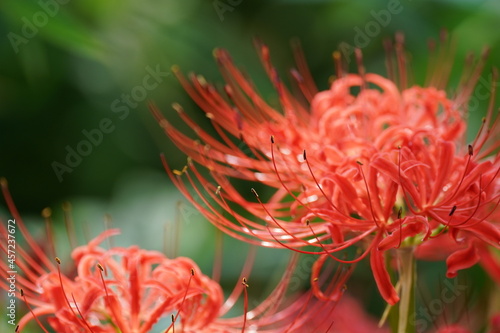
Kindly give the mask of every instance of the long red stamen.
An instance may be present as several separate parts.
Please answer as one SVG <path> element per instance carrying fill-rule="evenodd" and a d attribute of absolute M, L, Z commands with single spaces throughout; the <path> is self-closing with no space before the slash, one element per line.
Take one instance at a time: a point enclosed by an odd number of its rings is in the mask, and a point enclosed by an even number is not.
<path fill-rule="evenodd" d="M 85 320 L 79 317 L 74 311 L 67 297 L 62 279 L 62 276 L 60 268 L 61 262 L 61 261 L 58 257 L 54 258 L 58 265 L 57 266 L 58 276 L 61 288 L 66 304 L 73 315 L 81 325 L 82 322 L 82 320 L 85 326 Z"/>
<path fill-rule="evenodd" d="M 236 302 L 244 288 L 243 284 L 238 284 L 233 290 L 221 308 L 220 315 L 226 314 L 232 307 Z M 241 271 L 239 278 L 242 281 L 244 277 L 249 275 L 254 264 L 257 250 L 256 247 L 252 246 L 249 251 L 247 255 L 243 269 Z"/>
<path fill-rule="evenodd" d="M 445 227 L 440 230 L 437 234 L 433 236 L 429 236 L 429 238 L 436 238 L 443 233 L 450 227 L 452 218 L 453 218 L 453 215 L 457 207 L 458 206 L 453 206 L 451 210 L 448 215 L 449 215 L 449 218 L 446 224 L 445 223 Z"/>
<path fill-rule="evenodd" d="M 402 207 L 400 207 L 398 211 L 398 215 L 397 218 L 399 222 L 399 242 L 397 247 L 395 248 L 399 248 L 401 245 L 403 240 L 402 239 L 402 226 L 403 224 L 401 219 L 402 217 Z"/>
<path fill-rule="evenodd" d="M 205 197 L 201 195 L 199 189 L 195 186 L 190 177 L 187 178 L 194 187 L 194 189 L 206 207 L 198 203 L 186 188 L 184 183 L 179 178 L 179 176 L 185 173 L 189 176 L 187 172 L 187 166 L 181 173 L 177 173 L 169 168 L 164 155 L 161 155 L 161 159 L 164 167 L 171 180 L 200 212 L 209 218 L 207 219 L 218 228 L 237 239 L 242 240 L 246 238 L 231 230 L 242 231 L 231 223 L 214 207 L 207 201 Z M 260 241 L 248 240 L 251 243 L 256 245 L 261 243 Z M 239 220 L 240 216 L 235 216 L 235 219 Z M 217 195 L 211 197 L 216 199 Z M 193 165 L 192 170 L 196 171 Z M 198 173 L 196 177 L 200 177 Z M 223 202 L 220 206 L 224 206 Z M 209 210 L 206 209 L 207 206 Z"/>
<path fill-rule="evenodd" d="M 407 76 L 406 61 L 406 57 L 404 53 L 404 35 L 401 33 L 397 33 L 395 39 L 396 37 L 396 42 L 395 46 L 396 56 L 398 67 L 400 83 L 400 86 L 402 90 L 406 89 L 408 83 Z"/>
<path fill-rule="evenodd" d="M 396 78 L 394 72 L 395 74 L 395 67 L 393 59 L 393 52 L 394 50 L 392 40 L 388 38 L 389 39 L 385 39 L 383 44 L 386 56 L 385 57 L 385 62 L 387 73 L 388 78 L 392 81 L 395 82 Z"/>
<path fill-rule="evenodd" d="M 309 203 L 305 203 L 290 190 L 283 180 L 277 167 L 276 162 L 274 150 L 275 141 L 273 135 L 271 138 L 271 159 L 275 173 L 279 181 L 283 187 L 291 197 L 295 199 L 298 203 L 304 207 L 316 217 L 321 218 L 316 214 L 315 210 L 311 209 Z M 340 214 L 344 214 L 338 210 L 329 197 L 326 196 L 321 187 L 317 182 L 312 172 L 311 167 L 309 169 L 317 186 L 323 195 Z M 305 163 L 308 163 L 306 157 L 305 149 L 303 155 Z"/>
<path fill-rule="evenodd" d="M 77 247 L 76 235 L 73 221 L 71 213 L 71 204 L 68 202 L 64 202 L 62 206 L 63 208 L 64 217 L 64 221 L 68 238 L 69 239 L 71 248 L 74 249 Z"/>
<path fill-rule="evenodd" d="M 297 322 L 304 312 L 309 304 L 310 301 L 313 295 L 313 293 L 311 292 L 309 292 L 306 300 L 303 304 L 298 314 L 296 315 L 294 319 L 283 333 L 288 333 L 292 329 L 296 322 Z"/>
<path fill-rule="evenodd" d="M 332 56 L 334 63 L 336 75 L 337 78 L 340 78 L 344 76 L 344 73 L 342 59 L 341 53 L 338 51 L 334 51 L 332 54 Z"/>
<path fill-rule="evenodd" d="M 240 332 L 244 333 L 246 326 L 247 317 L 248 309 L 248 293 L 247 289 L 249 286 L 247 283 L 247 279 L 244 277 L 242 280 L 243 289 L 244 293 L 244 313 L 242 331 Z"/>
<path fill-rule="evenodd" d="M 470 162 L 472 158 L 474 153 L 474 149 L 472 145 L 468 145 L 468 157 L 464 171 L 460 180 L 452 196 L 445 202 L 443 204 L 450 201 L 452 199 L 456 196 L 466 176 L 469 169 Z"/>
<path fill-rule="evenodd" d="M 83 315 L 79 307 L 73 294 L 72 292 L 71 296 L 77 310 L 80 315 L 80 316 L 87 327 L 90 331 L 90 332 L 94 333 L 93 329 L 92 329 L 87 321 Z"/>
<path fill-rule="evenodd" d="M 333 202 L 329 196 L 327 196 L 323 190 L 322 186 L 319 183 L 314 174 L 307 158 L 306 151 L 305 149 L 303 152 L 303 160 L 305 161 L 309 171 L 313 179 L 313 180 L 317 187 L 325 198 L 334 209 L 336 211 L 344 215 L 337 207 Z"/>
<path fill-rule="evenodd" d="M 56 255 L 55 243 L 53 238 L 54 232 L 53 233 L 51 214 L 51 209 L 47 207 L 47 208 L 43 209 L 41 214 L 45 221 L 46 233 L 48 239 L 48 243 L 51 251 L 51 254 L 54 258 Z"/>
<path fill-rule="evenodd" d="M 476 206 L 474 210 L 470 215 L 468 218 L 461 222 L 453 225 L 450 226 L 452 227 L 456 227 L 461 226 L 465 224 L 472 219 L 479 209 L 479 208 L 481 205 L 481 195 L 483 191 L 482 184 L 482 175 L 480 175 L 479 180 L 479 186 L 478 201 Z"/>
<path fill-rule="evenodd" d="M 322 243 L 317 237 L 312 228 L 311 229 L 311 230 L 314 235 L 314 236 L 323 250 L 325 252 L 321 252 L 327 255 L 334 260 L 341 263 L 348 264 L 356 263 L 363 259 L 368 254 L 370 249 L 374 246 L 374 243 L 372 242 L 366 251 L 361 255 L 357 258 L 352 260 L 343 260 L 336 257 L 331 254 L 334 252 L 336 252 L 340 250 L 338 248 L 334 250 L 328 249 L 326 249 L 324 245 Z M 310 227 L 309 223 L 308 226 Z"/>
<path fill-rule="evenodd" d="M 311 101 L 313 97 L 317 94 L 318 90 L 317 88 L 306 61 L 304 53 L 299 40 L 295 38 L 292 42 L 293 53 L 298 70 L 302 77 L 304 81 L 304 85 L 303 92 L 306 98 Z"/>
<path fill-rule="evenodd" d="M 107 305 L 110 309 L 114 318 L 114 321 L 118 328 L 124 332 L 130 333 L 128 326 L 124 323 L 124 321 L 122 320 L 122 316 L 117 313 L 114 304 L 112 304 L 111 297 L 109 294 L 107 286 L 103 276 L 104 268 L 100 263 L 97 263 L 96 267 L 98 268 L 98 272 L 101 278 L 101 280 L 105 293 L 105 301 Z"/>
<path fill-rule="evenodd" d="M 188 293 L 189 291 L 192 279 L 195 274 L 194 268 L 191 268 L 191 272 L 185 292 L 181 302 L 178 308 L 178 310 L 175 316 L 172 321 L 172 324 L 168 327 L 166 331 L 168 332 L 173 326 L 181 312 Z"/>
<path fill-rule="evenodd" d="M 403 185 L 403 181 L 401 173 L 401 160 L 402 154 L 401 150 L 402 150 L 401 146 L 397 146 L 398 152 L 398 181 L 402 191 L 404 199 L 405 199 L 406 205 L 410 211 L 414 214 L 416 213 L 415 209 L 411 206 L 412 201 L 411 201 L 409 196 L 406 192 L 405 187 L 401 185 Z"/>
<path fill-rule="evenodd" d="M 50 270 L 54 269 L 53 263 L 48 259 L 44 252 L 28 231 L 24 224 L 22 219 L 16 207 L 8 189 L 8 184 L 6 178 L 0 178 L 0 186 L 5 200 L 8 208 L 17 222 L 17 224 L 27 243 L 39 260 L 42 263 Z M 38 263 L 37 265 L 33 267 L 39 267 Z"/>
<path fill-rule="evenodd" d="M 380 228 L 380 226 L 374 212 L 371 197 L 370 192 L 369 190 L 367 181 L 362 167 L 364 165 L 359 161 L 357 161 L 358 167 L 362 176 L 365 186 L 368 198 L 369 205 L 373 220 L 377 227 Z"/>
<path fill-rule="evenodd" d="M 366 76 L 365 78 L 366 71 L 363 62 L 362 52 L 361 49 L 357 48 L 353 51 L 355 51 L 355 56 L 358 69 L 358 72 L 362 80 L 362 83 L 360 87 L 361 91 L 365 90 L 367 87 Z M 364 117 L 363 119 L 364 123 L 366 121 Z"/>
<path fill-rule="evenodd" d="M 288 230 L 288 228 L 283 227 L 272 215 L 267 208 L 266 205 L 264 205 L 255 189 L 252 188 L 251 190 L 254 195 L 259 203 L 260 203 L 267 214 L 276 225 L 285 232 L 287 236 L 288 236 L 292 239 L 296 240 L 296 241 L 304 243 L 304 245 L 312 245 L 312 244 L 303 239 L 298 237 L 293 233 Z"/>
<path fill-rule="evenodd" d="M 42 324 L 39 320 L 37 316 L 35 314 L 25 297 L 23 289 L 20 289 L 20 294 L 28 308 L 33 317 L 39 326 L 45 333 L 49 333 Z M 17 332 L 17 327 L 16 330 Z"/>

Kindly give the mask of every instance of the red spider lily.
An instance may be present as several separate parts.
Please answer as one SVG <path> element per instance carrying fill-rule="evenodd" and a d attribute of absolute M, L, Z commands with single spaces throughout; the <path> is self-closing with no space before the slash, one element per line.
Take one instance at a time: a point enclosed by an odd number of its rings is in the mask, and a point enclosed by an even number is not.
<path fill-rule="evenodd" d="M 425 138 L 429 144 L 424 144 L 423 138 L 415 138 L 402 148 L 397 159 L 376 159 L 372 165 L 380 172 L 400 184 L 405 200 L 405 207 L 408 211 L 408 215 L 423 218 L 420 224 L 414 225 L 407 235 L 402 232 L 411 225 L 402 226 L 402 231 L 396 231 L 385 238 L 379 245 L 379 249 L 387 249 L 398 246 L 405 236 L 422 234 L 422 241 L 437 237 L 438 242 L 431 242 L 438 255 L 451 249 L 438 250 L 443 247 L 442 238 L 451 237 L 454 250 L 447 259 L 449 277 L 455 276 L 458 269 L 467 268 L 479 261 L 479 250 L 487 250 L 487 244 L 498 248 L 500 239 L 499 221 L 497 208 L 500 198 L 498 191 L 500 164 L 490 159 L 473 158 L 473 148 L 469 145 L 469 153 L 460 156 L 453 142 L 440 140 L 426 133 Z"/>
<path fill-rule="evenodd" d="M 180 116 L 197 134 L 197 140 L 186 136 L 169 123 L 153 105 L 152 112 L 173 142 L 189 157 L 187 166 L 181 171 L 171 170 L 163 157 L 164 165 L 172 180 L 187 198 L 219 229 L 238 239 L 268 247 L 284 247 L 304 253 L 320 254 L 344 263 L 355 263 L 369 255 L 375 279 L 383 297 L 389 304 L 395 304 L 399 298 L 391 282 L 385 265 L 384 251 L 401 246 L 417 246 L 434 237 L 452 237 L 453 241 L 463 245 L 448 256 L 449 276 L 454 276 L 457 270 L 469 267 L 479 260 L 478 251 L 488 252 L 487 244 L 498 248 L 500 240 L 498 204 L 500 200 L 500 164 L 497 120 L 493 116 L 493 97 L 483 126 L 473 144 L 464 150 L 466 103 L 481 72 L 487 51 L 475 66 L 471 64 L 464 73 L 457 98 L 451 100 L 443 90 L 449 75 L 450 64 L 436 63 L 437 72 L 430 79 L 429 87 L 408 87 L 402 36 L 398 35 L 395 47 L 397 65 L 388 57 L 390 80 L 375 74 L 366 73 L 361 60 L 361 52 L 356 52 L 360 74 L 344 74 L 339 60 L 336 78 L 328 91 L 318 92 L 312 80 L 301 51 L 296 49 L 298 69 L 291 72 L 294 82 L 304 96 L 295 96 L 285 87 L 271 63 L 268 48 L 258 43 L 261 59 L 278 95 L 282 110 L 277 110 L 266 103 L 249 80 L 233 63 L 226 51 L 216 49 L 215 57 L 226 82 L 224 92 L 220 92 L 202 77 L 192 74 L 187 80 L 175 66 L 174 72 L 189 95 L 203 110 L 212 123 L 220 139 L 209 134 L 190 119 L 179 105 L 173 105 Z M 239 193 L 231 181 L 233 177 L 264 184 L 272 191 L 271 196 L 265 200 L 253 189 L 257 202 L 249 200 Z M 348 260 L 338 255 L 355 244 L 363 250 L 356 258 Z M 206 167 L 210 173 L 210 179 L 197 169 L 193 161 Z M 499 271 L 499 266 L 490 255 L 489 271 Z M 394 76 L 394 67 L 398 67 L 399 77 Z M 446 54 L 446 47 L 438 52 Z"/>
<path fill-rule="evenodd" d="M 117 229 L 107 230 L 84 246 L 77 247 L 72 253 L 72 260 L 75 266 L 74 273 L 64 274 L 60 267 L 62 263 L 60 259 L 50 260 L 42 248 L 28 232 L 7 190 L 6 181 L 2 179 L 1 183 L 4 196 L 16 224 L 27 244 L 27 248 L 17 247 L 16 265 L 18 269 L 16 297 L 24 301 L 30 311 L 18 321 L 17 332 L 21 332 L 31 320 L 35 320 L 44 332 L 48 332 L 41 318 L 46 318 L 48 325 L 58 332 L 118 332 L 129 333 L 150 332 L 161 318 L 171 318 L 172 322 L 166 332 L 188 332 L 222 333 L 245 332 L 303 332 L 305 328 L 325 332 L 336 327 L 338 332 L 365 332 L 364 328 L 369 327 L 375 331 L 376 325 L 373 320 L 363 313 L 360 306 L 348 297 L 344 302 L 349 302 L 348 309 L 337 307 L 346 277 L 351 270 L 338 270 L 332 279 L 326 279 L 330 271 L 322 272 L 323 262 L 315 266 L 311 282 L 322 296 L 320 301 L 313 299 L 311 291 L 291 301 L 287 301 L 286 293 L 298 261 L 298 255 L 293 255 L 281 280 L 272 293 L 253 309 L 248 309 L 247 281 L 244 277 L 250 274 L 254 253 L 250 254 L 241 274 L 241 280 L 226 300 L 219 284 L 203 274 L 191 259 L 182 257 L 170 259 L 159 252 L 144 250 L 136 246 L 125 248 L 119 247 L 103 248 L 99 245 L 109 237 L 120 233 Z M 244 294 L 244 315 L 233 317 L 226 317 L 240 295 Z M 357 312 L 359 328 L 355 330 L 346 330 L 342 323 L 352 315 L 352 311 Z M 8 266 L 2 261 L 0 287 L 7 290 Z M 8 231 L 2 222 L 0 229 L 1 235 L 7 237 Z M 2 242 L 1 250 L 7 254 L 6 242 Z"/>

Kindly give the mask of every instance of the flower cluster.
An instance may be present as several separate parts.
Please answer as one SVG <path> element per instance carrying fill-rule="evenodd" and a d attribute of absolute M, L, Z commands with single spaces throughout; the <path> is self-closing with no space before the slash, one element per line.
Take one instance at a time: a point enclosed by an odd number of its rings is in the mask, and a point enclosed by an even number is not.
<path fill-rule="evenodd" d="M 312 291 L 288 300 L 286 294 L 298 258 L 294 255 L 280 282 L 269 296 L 252 309 L 248 309 L 247 279 L 243 277 L 226 300 L 222 289 L 218 282 L 201 273 L 197 265 L 189 258 L 181 257 L 170 259 L 161 253 L 142 249 L 136 246 L 103 248 L 101 244 L 110 237 L 119 234 L 119 229 L 109 229 L 84 245 L 74 249 L 71 255 L 74 268 L 70 269 L 57 257 L 52 261 L 44 249 L 29 233 L 14 205 L 6 186 L 6 182 L 2 178 L 1 183 L 5 199 L 28 246 L 16 249 L 19 254 L 16 264 L 22 276 L 18 276 L 16 296 L 25 303 L 30 311 L 19 320 L 16 332 L 22 332 L 31 321 L 35 321 L 44 332 L 48 333 L 45 322 L 54 330 L 61 333 L 89 332 L 100 333 L 135 333 L 157 331 L 194 333 L 277 332 L 302 332 L 306 329 L 326 331 L 333 327 L 337 332 L 387 332 L 378 328 L 376 322 L 366 314 L 355 300 L 347 296 L 338 302 L 342 290 L 334 283 L 324 284 L 331 293 L 324 296 L 329 302 L 313 300 Z M 232 317 L 227 315 L 243 293 L 244 297 L 244 314 Z M 0 266 L 0 287 L 7 290 L 8 266 L 3 262 Z M 321 272 L 315 272 L 315 283 L 326 280 Z M 248 274 L 251 269 L 251 259 L 245 266 L 242 274 Z M 355 326 L 348 322 L 354 313 L 359 318 Z M 7 231 L 3 222 L 0 226 L 0 235 L 5 236 Z M 49 220 L 51 212 L 46 208 L 42 214 Z M 0 249 L 7 254 L 8 250 L 3 242 Z"/>
<path fill-rule="evenodd" d="M 450 71 L 449 64 L 436 64 L 427 87 L 408 86 L 402 35 L 398 35 L 395 45 L 389 44 L 388 68 L 391 78 L 365 72 L 360 51 L 356 52 L 359 74 L 348 74 L 343 71 L 339 54 L 334 54 L 338 64 L 337 76 L 327 91 L 318 91 L 306 67 L 303 52 L 296 48 L 297 69 L 291 71 L 295 86 L 303 93 L 300 97 L 292 94 L 281 80 L 271 62 L 268 48 L 261 44 L 257 45 L 265 69 L 277 92 L 279 106 L 272 107 L 260 96 L 247 76 L 236 67 L 226 51 L 217 49 L 214 54 L 226 83 L 222 92 L 202 77 L 192 74 L 187 78 L 174 66 L 174 72 L 187 92 L 206 114 L 217 133 L 217 138 L 194 123 L 178 104 L 173 104 L 180 116 L 196 132 L 197 138 L 192 139 L 171 125 L 153 105 L 151 109 L 168 136 L 189 157 L 187 166 L 181 171 L 171 170 L 164 159 L 165 168 L 179 189 L 219 229 L 238 239 L 268 247 L 285 247 L 296 251 L 327 256 L 342 263 L 355 263 L 368 256 L 375 280 L 384 299 L 392 305 L 398 302 L 399 296 L 390 278 L 385 258 L 386 250 L 402 247 L 411 247 L 421 259 L 445 258 L 448 268 L 447 277 L 453 277 L 459 271 L 479 262 L 500 282 L 500 266 L 491 253 L 491 248 L 500 248 L 500 192 L 499 120 L 494 115 L 494 90 L 486 117 L 474 141 L 469 146 L 465 143 L 467 101 L 482 70 L 488 51 L 475 63 L 470 59 L 455 97 L 450 99 L 444 90 Z M 255 201 L 238 192 L 233 179 L 252 181 L 267 189 L 263 196 L 253 189 Z M 206 167 L 211 176 L 200 171 L 194 162 Z M 345 253 L 351 247 L 359 250 L 351 260 L 352 252 Z"/>
<path fill-rule="evenodd" d="M 486 115 L 474 140 L 467 143 L 467 102 L 483 69 L 487 51 L 477 60 L 469 59 L 455 96 L 451 97 L 445 91 L 452 64 L 436 62 L 426 86 L 409 86 L 403 36 L 398 35 L 394 44 L 387 42 L 389 78 L 365 71 L 360 50 L 355 51 L 358 67 L 358 74 L 345 73 L 340 53 L 334 53 L 337 71 L 328 90 L 319 91 L 312 79 L 300 46 L 294 45 L 297 68 L 290 71 L 296 95 L 284 84 L 272 64 L 268 48 L 257 41 L 257 48 L 265 70 L 275 89 L 278 102 L 271 104 L 261 97 L 247 75 L 237 68 L 225 50 L 215 50 L 214 54 L 226 83 L 220 90 L 201 76 L 192 74 L 187 79 L 177 67 L 172 68 L 184 88 L 212 123 L 216 134 L 211 134 L 193 121 L 178 103 L 172 106 L 198 137 L 192 138 L 175 127 L 151 104 L 152 112 L 168 136 L 188 157 L 188 164 L 181 170 L 172 170 L 162 156 L 165 169 L 176 186 L 211 223 L 230 236 L 254 245 L 294 250 L 290 262 L 274 291 L 258 305 L 249 310 L 247 278 L 253 264 L 246 262 L 240 281 L 226 300 L 218 281 L 205 276 L 191 259 L 181 257 L 171 259 L 159 252 L 133 247 L 101 247 L 106 239 L 120 232 L 116 229 L 108 230 L 72 252 L 73 270 L 61 270 L 62 262 L 57 256 L 53 262 L 24 226 L 3 180 L 1 184 L 4 196 L 28 247 L 20 249 L 17 264 L 21 272 L 17 297 L 24 301 L 30 311 L 19 321 L 18 332 L 34 320 L 47 333 L 46 325 L 59 332 L 149 332 L 160 327 L 162 331 L 221 333 L 244 332 L 302 332 L 306 331 L 373 332 L 378 328 L 356 302 L 344 293 L 344 285 L 358 262 L 368 257 L 374 279 L 383 298 L 390 306 L 400 302 L 398 332 L 407 329 L 414 281 L 413 258 L 447 261 L 447 277 L 455 277 L 459 271 L 480 263 L 495 282 L 500 283 L 500 264 L 495 253 L 500 247 L 500 121 L 494 110 L 495 85 Z M 300 254 L 317 255 L 315 263 L 310 267 L 310 290 L 300 295 L 289 295 L 288 288 Z M 468 332 L 459 322 L 435 328 L 440 332 Z M 231 317 L 227 314 L 243 294 L 243 315 Z M 234 180 L 250 181 L 256 184 L 244 195 Z M 0 262 L 2 281 L 0 287 L 6 289 L 7 265 Z M 490 324 L 492 332 L 498 329 L 498 317 L 493 317 Z M 448 49 L 444 45 L 437 54 L 446 54 Z M 5 226 L 0 226 L 0 234 L 6 234 Z"/>

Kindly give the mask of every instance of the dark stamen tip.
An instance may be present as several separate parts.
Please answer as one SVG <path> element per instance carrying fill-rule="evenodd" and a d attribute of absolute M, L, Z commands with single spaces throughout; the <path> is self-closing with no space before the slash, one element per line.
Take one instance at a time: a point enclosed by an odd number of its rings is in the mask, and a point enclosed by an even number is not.
<path fill-rule="evenodd" d="M 191 275 L 194 276 L 195 275 L 195 271 L 194 268 L 191 268 Z"/>
<path fill-rule="evenodd" d="M 253 188 L 251 188 L 251 192 L 258 198 L 259 198 L 259 196 L 255 189 Z"/>
<path fill-rule="evenodd" d="M 303 153 L 303 157 L 304 161 L 307 160 L 306 150 L 304 150 Z"/>
<path fill-rule="evenodd" d="M 450 217 L 453 215 L 457 207 L 458 206 L 454 205 L 451 210 L 449 214 Z"/>
<path fill-rule="evenodd" d="M 55 260 L 60 266 L 61 262 L 60 258 L 56 257 L 55 256 Z"/>
<path fill-rule="evenodd" d="M 468 152 L 469 156 L 473 156 L 473 146 L 469 144 L 468 147 Z"/>
<path fill-rule="evenodd" d="M 274 137 L 272 134 L 270 138 L 271 139 L 271 143 L 275 144 L 273 143 L 275 143 L 274 138 Z"/>

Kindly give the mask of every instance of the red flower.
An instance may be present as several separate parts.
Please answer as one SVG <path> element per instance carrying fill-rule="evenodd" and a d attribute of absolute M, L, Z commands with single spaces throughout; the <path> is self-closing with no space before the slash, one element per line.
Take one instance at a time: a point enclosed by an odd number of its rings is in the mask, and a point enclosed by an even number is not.
<path fill-rule="evenodd" d="M 7 190 L 6 183 L 2 178 L 1 183 L 5 199 L 18 228 L 28 246 L 24 248 L 18 246 L 15 264 L 18 270 L 16 277 L 16 297 L 25 302 L 30 312 L 19 320 L 18 332 L 22 331 L 30 321 L 35 320 L 44 332 L 48 332 L 44 325 L 43 317 L 54 330 L 61 333 L 90 332 L 118 332 L 129 333 L 150 332 L 155 326 L 169 332 L 202 333 L 225 333 L 261 331 L 274 332 L 303 332 L 305 327 L 325 331 L 333 325 L 332 320 L 341 320 L 348 315 L 345 311 L 335 312 L 345 279 L 341 270 L 337 275 L 337 281 L 326 281 L 319 266 L 314 273 L 315 279 L 312 283 L 323 286 L 328 292 L 322 295 L 325 301 L 315 301 L 310 291 L 291 301 L 286 294 L 297 263 L 297 255 L 293 256 L 280 282 L 269 296 L 252 309 L 248 309 L 247 281 L 244 277 L 225 301 L 222 289 L 217 282 L 202 274 L 197 266 L 191 259 L 182 257 L 170 259 L 159 252 L 144 250 L 134 246 L 128 248 L 114 247 L 106 249 L 98 246 L 109 237 L 120 233 L 117 229 L 107 230 L 88 243 L 73 250 L 72 257 L 75 268 L 72 273 L 65 274 L 61 272 L 61 260 L 57 257 L 53 263 L 27 230 Z M 226 316 L 242 293 L 244 296 L 244 315 L 232 317 Z M 0 262 L 1 289 L 10 290 L 7 281 L 9 268 L 6 262 Z M 241 276 L 250 274 L 253 258 L 245 266 Z M 365 315 L 359 325 L 373 326 L 372 320 Z M 1 235 L 6 238 L 9 233 L 3 222 L 0 226 Z M 2 242 L 0 247 L 3 252 L 8 253 L 7 242 Z M 173 321 L 170 325 L 159 321 L 165 319 Z M 47 209 L 44 216 L 49 217 Z"/>
<path fill-rule="evenodd" d="M 397 36 L 396 51 L 401 89 L 393 81 L 374 74 L 367 74 L 361 64 L 361 52 L 356 52 L 359 62 L 359 75 L 345 74 L 340 71 L 328 91 L 318 92 L 305 65 L 304 57 L 300 51 L 295 52 L 299 70 L 292 70 L 292 76 L 303 95 L 296 97 L 284 86 L 271 64 L 267 47 L 258 45 L 264 66 L 277 91 L 281 111 L 267 104 L 244 74 L 237 69 L 225 50 L 216 50 L 215 56 L 226 82 L 222 93 L 200 76 L 190 75 L 190 83 L 175 66 L 174 71 L 184 88 L 210 119 L 220 139 L 213 137 L 192 121 L 178 104 L 174 105 L 180 116 L 197 133 L 198 139 L 192 139 L 175 128 L 152 106 L 153 113 L 167 134 L 181 150 L 189 156 L 188 165 L 181 171 L 171 171 L 163 157 L 165 167 L 172 180 L 190 201 L 217 227 L 235 238 L 268 247 L 286 247 L 300 252 L 327 255 L 341 262 L 355 263 L 369 254 L 373 273 L 383 297 L 392 305 L 399 300 L 385 267 L 384 251 L 401 246 L 417 246 L 434 237 L 452 237 L 454 242 L 466 245 L 448 256 L 449 276 L 453 276 L 457 270 L 471 266 L 479 260 L 477 251 L 487 245 L 499 248 L 500 236 L 498 216 L 500 159 L 497 121 L 493 120 L 493 99 L 483 127 L 472 145 L 464 148 L 465 118 L 465 105 L 483 66 L 484 58 L 465 72 L 459 94 L 451 100 L 441 88 L 446 84 L 449 67 L 439 70 L 430 80 L 432 86 L 407 88 L 405 62 L 401 36 Z M 230 182 L 233 177 L 267 185 L 272 194 L 265 200 L 253 189 L 257 202 L 249 200 Z M 353 260 L 340 258 L 338 253 L 354 245 L 361 247 L 365 251 Z M 198 171 L 193 161 L 209 169 L 211 180 Z M 195 194 L 185 183 L 187 178 Z M 394 65 L 389 56 L 389 68 Z M 231 215 L 221 213 L 220 207 Z"/>
<path fill-rule="evenodd" d="M 23 291 L 17 296 L 29 305 L 32 313 L 25 315 L 19 322 L 19 331 L 34 318 L 48 315 L 48 323 L 58 332 L 149 332 L 159 319 L 170 314 L 180 316 L 181 326 L 187 332 L 191 330 L 201 330 L 217 320 L 224 298 L 220 285 L 202 274 L 196 264 L 188 258 L 169 259 L 159 252 L 142 250 L 137 247 L 123 248 L 116 247 L 106 250 L 97 246 L 108 237 L 120 233 L 116 228 L 105 232 L 87 244 L 74 250 L 72 255 L 76 268 L 76 276 L 72 278 L 63 274 L 41 254 L 37 253 L 49 267 L 44 268 L 21 250 L 16 264 L 26 277 L 19 277 L 18 283 Z M 32 248 L 36 251 L 37 245 L 32 243 Z M 56 259 L 59 265 L 61 260 Z"/>
<path fill-rule="evenodd" d="M 451 325 L 451 326 L 440 328 L 439 329 L 437 332 L 438 333 L 471 333 L 471 331 L 470 330 L 457 325 Z"/>

